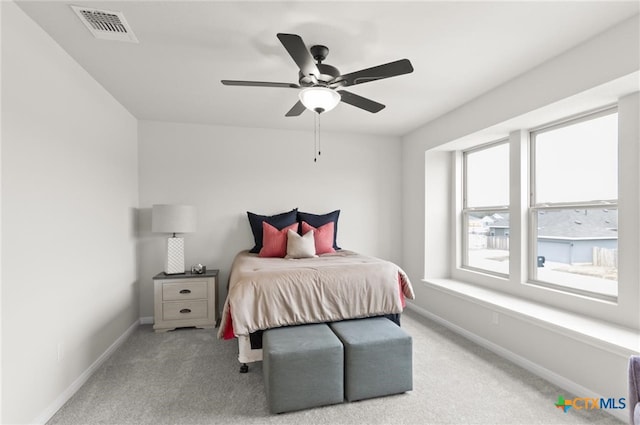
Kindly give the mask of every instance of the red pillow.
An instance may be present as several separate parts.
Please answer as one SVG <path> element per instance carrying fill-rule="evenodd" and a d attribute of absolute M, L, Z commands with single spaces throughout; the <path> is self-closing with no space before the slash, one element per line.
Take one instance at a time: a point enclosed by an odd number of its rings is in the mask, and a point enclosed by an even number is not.
<path fill-rule="evenodd" d="M 335 249 L 333 248 L 334 232 L 334 222 L 329 222 L 317 228 L 310 225 L 306 222 L 302 220 L 302 231 L 303 235 L 311 230 L 315 230 L 314 237 L 315 239 L 316 255 L 335 252 Z"/>
<path fill-rule="evenodd" d="M 259 252 L 259 257 L 278 257 L 282 258 L 286 256 L 287 246 L 287 231 L 290 229 L 295 232 L 299 224 L 295 223 L 279 230 L 265 221 L 262 222 L 263 236 L 263 242 L 261 250 Z"/>

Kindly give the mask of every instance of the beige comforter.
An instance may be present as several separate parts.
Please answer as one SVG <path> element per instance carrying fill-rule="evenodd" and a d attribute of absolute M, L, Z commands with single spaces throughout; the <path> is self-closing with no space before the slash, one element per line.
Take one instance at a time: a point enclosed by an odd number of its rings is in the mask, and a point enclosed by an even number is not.
<path fill-rule="evenodd" d="M 322 255 L 316 258 L 298 259 L 262 258 L 243 250 L 235 258 L 230 275 L 228 293 L 218 334 L 220 338 L 244 335 L 260 330 L 289 325 L 324 322 L 402 312 L 405 298 L 414 299 L 414 293 L 409 279 L 399 267 L 391 262 L 345 250 L 341 250 L 335 253 Z"/>

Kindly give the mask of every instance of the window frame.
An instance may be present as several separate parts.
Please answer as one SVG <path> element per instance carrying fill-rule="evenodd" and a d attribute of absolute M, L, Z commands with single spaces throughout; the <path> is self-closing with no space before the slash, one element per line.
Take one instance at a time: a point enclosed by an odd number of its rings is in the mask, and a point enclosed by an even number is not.
<path fill-rule="evenodd" d="M 475 207 L 468 207 L 467 204 L 468 195 L 467 190 L 467 178 L 468 174 L 467 167 L 467 155 L 474 153 L 493 148 L 504 144 L 509 147 L 509 157 L 510 155 L 510 139 L 506 137 L 466 149 L 462 151 L 462 189 L 461 234 L 462 236 L 460 258 L 460 268 L 474 272 L 486 274 L 502 278 L 509 278 L 510 272 L 506 273 L 502 273 L 469 265 L 468 232 L 468 218 L 470 213 L 482 213 L 484 212 L 492 214 L 498 212 L 503 212 L 510 213 L 510 202 L 506 205 L 502 205 Z M 510 161 L 507 161 L 507 166 L 510 171 Z"/>
<path fill-rule="evenodd" d="M 538 134 L 547 132 L 618 113 L 618 105 L 611 105 L 568 117 L 528 130 L 529 148 L 529 183 L 528 210 L 527 215 L 529 224 L 526 236 L 528 249 L 527 262 L 527 283 L 537 286 L 543 287 L 562 292 L 601 300 L 616 303 L 619 296 L 606 295 L 601 292 L 589 291 L 569 285 L 563 285 L 538 279 L 537 272 L 538 241 L 537 230 L 537 219 L 539 211 L 550 211 L 566 209 L 585 209 L 606 208 L 619 210 L 618 202 L 620 186 L 618 179 L 617 187 L 618 197 L 614 199 L 593 200 L 577 202 L 548 202 L 540 203 L 536 202 L 536 145 L 535 141 Z M 619 288 L 619 279 L 616 283 L 616 295 Z M 619 151 L 619 136 L 616 144 Z"/>

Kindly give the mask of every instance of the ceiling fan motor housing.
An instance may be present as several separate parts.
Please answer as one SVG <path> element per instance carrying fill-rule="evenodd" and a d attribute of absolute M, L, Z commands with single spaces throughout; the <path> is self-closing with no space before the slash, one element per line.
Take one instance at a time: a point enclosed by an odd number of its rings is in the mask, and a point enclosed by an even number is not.
<path fill-rule="evenodd" d="M 319 85 L 322 86 L 328 86 L 329 82 L 341 75 L 338 69 L 330 65 L 324 64 L 322 63 L 326 58 L 329 53 L 328 47 L 321 45 L 314 45 L 309 50 L 313 59 L 317 61 L 316 67 L 320 73 L 317 77 L 305 75 L 301 72 L 299 72 L 299 84 L 304 87 Z"/>
<path fill-rule="evenodd" d="M 309 76 L 303 75 L 302 72 L 299 72 L 299 84 L 304 87 L 312 86 L 317 85 L 328 86 L 328 83 L 336 78 L 341 75 L 339 70 L 337 68 L 327 64 L 318 63 L 316 66 L 321 74 L 316 78 Z"/>

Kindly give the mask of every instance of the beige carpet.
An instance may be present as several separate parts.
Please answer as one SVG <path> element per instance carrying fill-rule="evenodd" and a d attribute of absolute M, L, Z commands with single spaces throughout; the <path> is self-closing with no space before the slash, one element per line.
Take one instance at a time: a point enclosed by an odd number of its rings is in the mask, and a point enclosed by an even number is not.
<path fill-rule="evenodd" d="M 252 364 L 248 374 L 238 374 L 237 349 L 236 341 L 221 341 L 216 339 L 213 331 L 188 329 L 161 334 L 154 334 L 150 326 L 141 326 L 48 423 L 51 424 L 355 424 L 624 424 L 604 411 L 578 411 L 571 409 L 566 413 L 553 406 L 559 395 L 574 396 L 412 311 L 403 314 L 403 328 L 413 336 L 414 352 L 414 390 L 404 394 L 277 415 L 269 414 L 264 396 L 261 363 Z"/>

